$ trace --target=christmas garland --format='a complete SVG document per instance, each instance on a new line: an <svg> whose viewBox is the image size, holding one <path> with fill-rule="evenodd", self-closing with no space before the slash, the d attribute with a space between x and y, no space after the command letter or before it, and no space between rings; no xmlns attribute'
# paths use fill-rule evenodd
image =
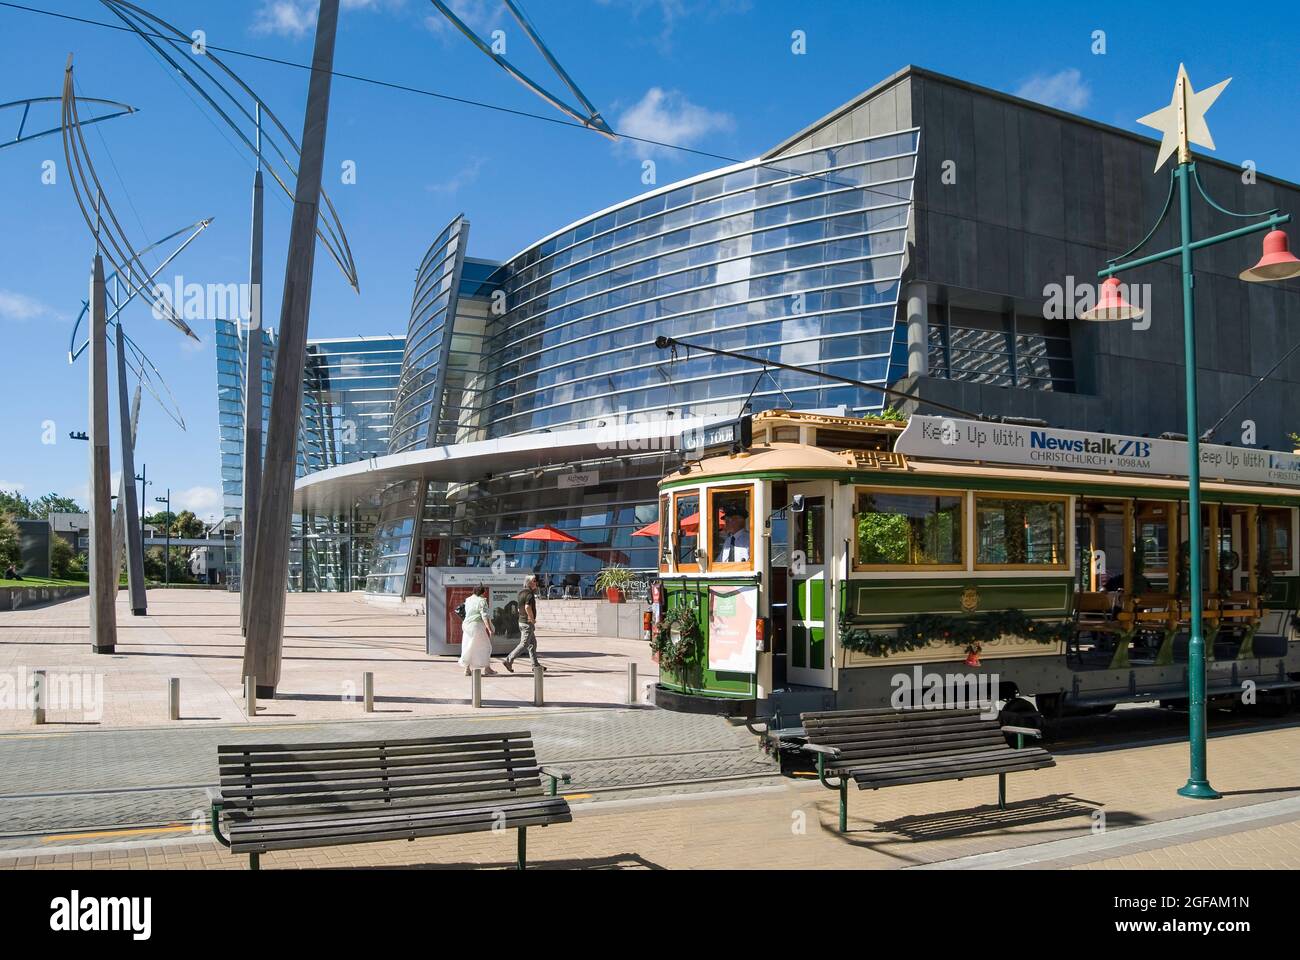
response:
<svg viewBox="0 0 1300 960"><path fill-rule="evenodd" d="M1077 628L1073 621L1051 621L1035 620L1016 608L959 617L936 614L915 614L904 618L896 631L874 632L868 627L853 624L845 618L840 620L841 643L845 648L873 656L883 656L926 647L935 642L964 647L968 654L978 654L983 645L1004 636L1018 636L1045 644L1071 639Z"/></svg>
<svg viewBox="0 0 1300 960"><path fill-rule="evenodd" d="M700 635L698 623L694 611L683 605L670 610L660 619L650 642L652 652L657 654L660 666L680 678L688 664L697 659ZM674 642L672 632L674 628L680 633L680 641Z"/></svg>

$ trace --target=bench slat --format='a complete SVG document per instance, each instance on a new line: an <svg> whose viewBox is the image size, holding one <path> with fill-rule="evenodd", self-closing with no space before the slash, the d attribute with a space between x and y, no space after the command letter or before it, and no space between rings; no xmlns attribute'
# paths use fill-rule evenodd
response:
<svg viewBox="0 0 1300 960"><path fill-rule="evenodd" d="M470 733L424 738L389 739L364 741L310 742L235 744L217 745L218 755L249 753L253 754L292 751L300 752L349 750L363 748L396 747L410 747L471 744L493 741L531 739L531 731L512 731L497 733Z"/></svg>

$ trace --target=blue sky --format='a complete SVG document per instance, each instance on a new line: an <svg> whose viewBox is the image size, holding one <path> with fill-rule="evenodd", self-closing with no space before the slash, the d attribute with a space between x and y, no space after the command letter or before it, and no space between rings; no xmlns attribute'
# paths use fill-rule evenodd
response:
<svg viewBox="0 0 1300 960"><path fill-rule="evenodd" d="M1279 118L1295 116L1297 25L1225 4L1182 3L1175 18L1167 5L1126 4L781 2L766 0L529 0L527 12L556 55L613 127L741 160L759 153L908 63L1047 102L1106 123L1143 132L1134 119L1167 104L1180 59L1196 88L1234 77L1208 117L1220 158L1300 182L1300 125ZM310 336L404 333L416 267L436 232L459 212L472 220L471 254L501 259L576 218L647 189L641 182L643 147L611 143L585 131L336 78L331 107L325 178L357 258L362 294L353 293L325 253L318 251ZM79 94L129 102L141 113L93 127L87 141L129 237L141 246L203 216L216 222L163 275L205 284L246 281L251 160L234 148L137 38L0 6L0 101L59 94L65 57L73 52ZM86 367L66 363L68 333L85 295L92 247L66 178L42 185L42 161L64 162L56 136L0 150L0 487L35 496L51 490L85 499L87 447L66 434L86 427ZM336 70L558 117L440 21L428 0L344 0ZM182 432L146 397L136 464L147 463L155 494L170 485L177 507L220 516L212 320L195 321L202 345L191 344L139 304L126 313L127 329L156 362L179 399L189 430ZM143 5L187 32L203 28L210 44L302 62L310 59L314 0L149 0ZM307 75L301 70L222 55L299 135ZM497 0L463 0L452 5L481 33L505 28L508 55L547 86L559 87ZM266 322L278 321L289 202L267 190ZM660 185L724 164L706 157L655 150ZM94 0L25 0L29 5L102 21L113 17ZM14 136L18 116L2 111L0 141ZM790 52L795 29L806 34L807 54ZM344 161L355 162L356 184L340 183ZM1105 55L1091 52L1096 30L1105 31ZM41 443L46 421L54 421L57 443ZM54 108L29 122L58 122Z"/></svg>

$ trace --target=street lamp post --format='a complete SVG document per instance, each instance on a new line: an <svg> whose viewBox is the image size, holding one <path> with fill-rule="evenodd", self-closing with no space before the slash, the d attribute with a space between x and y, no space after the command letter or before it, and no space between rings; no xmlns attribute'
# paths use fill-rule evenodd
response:
<svg viewBox="0 0 1300 960"><path fill-rule="evenodd" d="M155 497L155 502L166 505L167 522L165 526L165 544L164 563L165 587L169 588L170 582L170 531L173 520L170 501L170 489L167 488L166 497Z"/></svg>
<svg viewBox="0 0 1300 960"><path fill-rule="evenodd" d="M1118 273L1178 257L1181 267L1188 463L1190 632L1188 650L1190 775L1178 793L1194 799L1216 799L1221 795L1209 784L1206 757L1206 653L1203 616L1200 499L1200 463L1195 345L1193 252L1264 230L1272 230L1265 241L1265 254L1260 263L1240 274L1244 281L1268 281L1300 276L1300 262L1286 251L1285 235L1277 228L1292 218L1275 210L1249 214L1232 213L1211 200L1201 183L1190 150L1191 142L1214 149L1203 115L1229 81L1198 92L1193 90L1184 67L1180 65L1171 105L1138 120L1164 134L1155 170L1177 151L1177 165L1171 175L1170 192L1159 221L1137 247L1109 261L1097 276L1104 278L1096 306L1082 315L1085 320L1129 320L1141 318L1144 310L1125 301ZM1191 224L1191 197L1193 184L1206 202L1223 214L1247 218L1264 217L1252 224L1210 237L1193 239ZM1170 211L1175 187L1178 193L1180 241L1176 247L1130 260L1154 235Z"/></svg>

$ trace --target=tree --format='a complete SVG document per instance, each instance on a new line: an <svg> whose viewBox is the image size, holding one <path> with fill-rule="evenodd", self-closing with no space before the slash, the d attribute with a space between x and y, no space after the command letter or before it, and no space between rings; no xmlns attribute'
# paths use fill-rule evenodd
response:
<svg viewBox="0 0 1300 960"><path fill-rule="evenodd" d="M6 514L18 519L30 519L34 517L32 502L20 494L19 490L7 491L0 490L0 514Z"/></svg>
<svg viewBox="0 0 1300 960"><path fill-rule="evenodd" d="M67 579L72 571L73 562L76 556L71 546L63 536L53 535L51 545L51 576L60 579Z"/></svg>
<svg viewBox="0 0 1300 960"><path fill-rule="evenodd" d="M146 525L155 527L160 535L164 535L166 531L172 527L176 519L176 514L166 511L159 511L153 514L148 514L143 517L143 521Z"/></svg>
<svg viewBox="0 0 1300 960"><path fill-rule="evenodd" d="M6 567L11 563L17 566L20 562L20 552L19 529L12 516L8 513L0 514L0 567Z"/></svg>
<svg viewBox="0 0 1300 960"><path fill-rule="evenodd" d="M203 537L206 528L202 521L198 519L192 511L184 510L176 517L172 527L172 535L179 538L194 539Z"/></svg>
<svg viewBox="0 0 1300 960"><path fill-rule="evenodd" d="M50 513L82 513L86 512L74 499L51 492L42 496L31 504L34 517L38 519L48 519Z"/></svg>

